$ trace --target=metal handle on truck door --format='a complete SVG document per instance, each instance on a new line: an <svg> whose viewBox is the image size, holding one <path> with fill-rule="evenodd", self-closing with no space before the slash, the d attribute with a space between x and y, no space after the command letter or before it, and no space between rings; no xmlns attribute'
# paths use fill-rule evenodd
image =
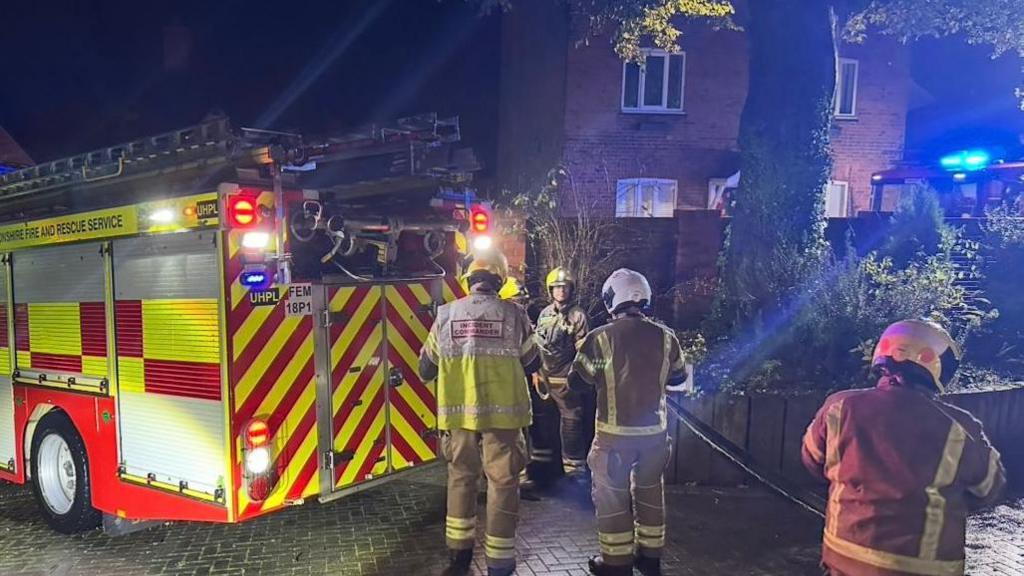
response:
<svg viewBox="0 0 1024 576"><path fill-rule="evenodd" d="M403 374L400 368L396 367L392 367L389 371L388 378L388 383L392 388L400 386L404 383L405 379Z"/></svg>

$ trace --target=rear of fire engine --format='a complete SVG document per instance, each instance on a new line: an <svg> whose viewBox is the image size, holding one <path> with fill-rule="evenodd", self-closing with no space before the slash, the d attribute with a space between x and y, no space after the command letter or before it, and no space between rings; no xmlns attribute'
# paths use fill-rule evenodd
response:
<svg viewBox="0 0 1024 576"><path fill-rule="evenodd" d="M241 521L312 498L324 500L372 486L396 473L437 459L435 390L416 376L416 358L436 306L459 296L458 270L467 242L486 244L491 215L468 187L476 162L469 149L459 148L458 120L424 115L312 143L292 134L233 128L221 117L189 128L0 176L0 480L31 484L43 516L55 530L71 533L98 525L119 531L145 520Z"/></svg>

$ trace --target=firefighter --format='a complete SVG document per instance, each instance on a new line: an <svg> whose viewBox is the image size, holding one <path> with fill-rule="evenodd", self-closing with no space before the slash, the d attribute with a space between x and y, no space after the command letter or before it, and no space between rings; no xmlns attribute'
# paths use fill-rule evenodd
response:
<svg viewBox="0 0 1024 576"><path fill-rule="evenodd" d="M535 378L540 380L540 390L547 389L558 410L559 415L557 429L558 439L551 438L551 433L538 426L537 446L542 449L550 449L550 459L555 459L557 445L560 441L562 468L571 476L578 476L585 471L587 452L592 437L594 404L593 389L571 390L568 385L567 376L578 348L589 330L588 318L583 309L575 303L575 280L569 271L559 266L549 271L545 283L551 302L540 314L537 321L537 338L541 353L541 369ZM560 476L561 469L554 472Z"/></svg>
<svg viewBox="0 0 1024 576"><path fill-rule="evenodd" d="M589 560L590 571L597 576L631 576L634 566L645 576L661 575L660 559L665 537L663 473L669 457L667 431L666 386L681 383L685 378L684 359L677 338L671 330L646 318L641 310L651 301L651 289L644 275L629 269L618 269L603 284L602 298L612 318L610 323L594 330L586 336L572 365L569 377L571 387L597 389L596 435L588 459L593 479L592 495L597 515L600 554Z"/></svg>
<svg viewBox="0 0 1024 576"><path fill-rule="evenodd" d="M515 537L519 502L518 477L527 462L522 431L531 421L527 373L534 371L539 363L538 352L525 311L513 303L500 300L496 294L508 275L506 259L500 253L491 253L484 257L478 257L467 267L469 295L440 307L420 356L420 374L425 379L437 378L438 428L442 433L441 448L448 465L446 540L450 553L450 563L444 575L469 574L476 532L477 482L482 470L487 478L485 551L489 576L506 576L515 570Z"/></svg>
<svg viewBox="0 0 1024 576"><path fill-rule="evenodd" d="M964 575L966 513L996 501L1006 480L998 452L989 443L980 424L969 413L940 401L937 396L952 382L961 357L957 344L944 329L930 322L905 319L886 328L875 348L872 364L877 383L873 389L840 391L826 399L804 436L801 458L809 471L830 483L823 543L823 564L833 576L854 575L892 576L905 574Z"/></svg>

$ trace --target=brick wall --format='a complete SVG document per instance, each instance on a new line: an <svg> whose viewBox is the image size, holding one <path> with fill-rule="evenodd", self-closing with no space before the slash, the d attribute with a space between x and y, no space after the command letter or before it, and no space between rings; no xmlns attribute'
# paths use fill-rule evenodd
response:
<svg viewBox="0 0 1024 576"><path fill-rule="evenodd" d="M690 330L697 329L712 308L717 280L719 255L724 242L728 220L721 218L718 211L677 211L675 221L677 225L674 272L676 289L673 295L674 323L677 328Z"/></svg>
<svg viewBox="0 0 1024 576"><path fill-rule="evenodd" d="M729 175L737 168L736 139L747 83L746 43L743 34L736 32L713 32L705 27L689 26L685 32L686 65L683 115L630 114L621 112L622 64L607 41L595 40L588 46L568 48L565 121L565 161L576 183L586 194L597 199L599 209L613 211L615 182L620 179L640 177L665 178L679 180L678 206L682 208L702 208L706 206L708 177Z"/></svg>
<svg viewBox="0 0 1024 576"><path fill-rule="evenodd" d="M675 179L679 182L678 209L706 209L709 178L729 176L739 168L737 141L740 117L746 96L748 74L745 35L737 31L713 31L700 25L686 27L680 43L686 53L684 96L685 114L634 114L621 112L622 64L608 42L597 40L586 46L568 49L564 142L564 159L576 182L588 196L595 198L599 210L613 211L615 182L624 178L646 177ZM856 118L836 120L833 132L834 169L833 180L848 181L852 198L851 213L868 208L871 173L890 167L902 157L910 84L906 50L894 42L882 39L863 45L842 44L840 55L860 60Z"/></svg>
<svg viewBox="0 0 1024 576"><path fill-rule="evenodd" d="M851 215L870 208L870 178L872 173L891 167L902 159L911 86L907 50L892 40L874 39L869 43L858 45L843 44L840 48L840 56L856 59L860 61L857 100L857 116L853 119L835 119L832 132L832 145L834 157L833 180L848 181L852 198Z"/></svg>

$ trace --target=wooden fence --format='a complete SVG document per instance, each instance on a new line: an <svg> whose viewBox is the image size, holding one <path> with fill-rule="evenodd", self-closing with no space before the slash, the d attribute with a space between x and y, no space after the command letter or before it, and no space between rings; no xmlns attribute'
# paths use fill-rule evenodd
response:
<svg viewBox="0 0 1024 576"><path fill-rule="evenodd" d="M782 474L796 484L806 486L815 482L800 463L800 448L804 431L825 398L820 394L786 398L773 396L745 396L720 394L713 396L681 397L683 406L702 421L711 425L721 434L750 453L756 463L762 468ZM1010 390L946 395L943 400L969 411L982 421L990 439L1001 452L1012 482L1018 488L1024 488L1024 388ZM693 483L724 486L744 484L752 481L744 472L691 433L683 424L673 417L668 425L675 448L666 473L667 483Z"/></svg>

